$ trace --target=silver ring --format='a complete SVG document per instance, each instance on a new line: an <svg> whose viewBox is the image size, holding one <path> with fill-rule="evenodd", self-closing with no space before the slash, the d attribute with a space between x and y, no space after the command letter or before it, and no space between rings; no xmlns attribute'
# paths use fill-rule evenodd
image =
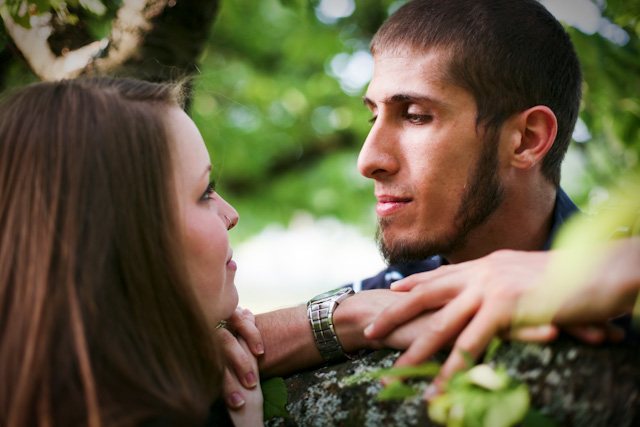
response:
<svg viewBox="0 0 640 427"><path fill-rule="evenodd" d="M232 220L226 215L224 215L224 216L228 222L228 226L227 229L230 230L233 226Z"/></svg>

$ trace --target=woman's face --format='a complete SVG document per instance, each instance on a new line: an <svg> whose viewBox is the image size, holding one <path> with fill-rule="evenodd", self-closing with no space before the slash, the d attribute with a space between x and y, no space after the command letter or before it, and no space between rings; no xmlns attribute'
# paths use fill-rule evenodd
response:
<svg viewBox="0 0 640 427"><path fill-rule="evenodd" d="M236 265L232 258L233 251L229 243L228 230L238 222L238 213L214 191L209 180L211 165L208 152L201 135L194 123L183 111L176 107L171 107L168 114L169 126L174 145L174 176L182 242L185 252L187 270L191 283L208 319L214 324L231 316L238 303L238 296L234 281Z"/></svg>

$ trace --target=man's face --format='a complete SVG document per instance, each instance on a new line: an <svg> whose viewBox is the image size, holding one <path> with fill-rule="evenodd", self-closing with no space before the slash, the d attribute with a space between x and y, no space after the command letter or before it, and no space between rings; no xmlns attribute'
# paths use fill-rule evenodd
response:
<svg viewBox="0 0 640 427"><path fill-rule="evenodd" d="M374 60L374 75L365 97L365 103L372 112L375 121L359 155L358 167L362 175L375 180L376 211L379 219L379 243L387 261L392 264L413 259L422 259L435 254L449 255L463 246L468 232L482 225L501 203L502 193L498 176L498 137L480 138L476 128L477 109L475 100L469 92L444 80L441 76L446 63L446 54L436 50L425 51L409 51L401 56L379 55Z"/></svg>

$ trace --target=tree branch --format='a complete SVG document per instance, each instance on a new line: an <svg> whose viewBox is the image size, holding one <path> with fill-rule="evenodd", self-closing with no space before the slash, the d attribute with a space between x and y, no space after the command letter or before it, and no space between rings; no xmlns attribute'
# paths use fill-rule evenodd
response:
<svg viewBox="0 0 640 427"><path fill-rule="evenodd" d="M47 41L53 30L51 23L52 15L48 13L32 19L32 29L27 29L15 23L6 9L3 9L1 13L7 32L23 55L35 74L42 80L57 80L76 77L87 67L94 55L98 54L101 49L101 42L94 42L56 57L51 50Z"/></svg>
<svg viewBox="0 0 640 427"><path fill-rule="evenodd" d="M102 74L128 76L157 81L179 78L196 70L195 61L202 50L217 11L218 0L123 0L112 27L108 40L93 42L73 50L64 50L60 56L53 54L48 40L55 30L50 13L32 19L32 29L26 29L15 23L6 9L2 14L7 31L37 76L43 80L56 80L76 77L80 75L97 75Z"/></svg>

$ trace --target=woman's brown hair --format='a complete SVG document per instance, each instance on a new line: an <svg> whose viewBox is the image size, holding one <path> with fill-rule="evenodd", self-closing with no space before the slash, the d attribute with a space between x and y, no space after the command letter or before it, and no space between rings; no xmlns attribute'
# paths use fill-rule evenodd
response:
<svg viewBox="0 0 640 427"><path fill-rule="evenodd" d="M176 231L176 211L173 200L171 151L166 110L179 104L176 87L133 80L88 79L33 84L5 99L0 106L0 379L0 425L14 426L131 425L155 419L178 425L191 425L203 421L209 406L219 393L220 376L209 329L187 282Z"/></svg>

